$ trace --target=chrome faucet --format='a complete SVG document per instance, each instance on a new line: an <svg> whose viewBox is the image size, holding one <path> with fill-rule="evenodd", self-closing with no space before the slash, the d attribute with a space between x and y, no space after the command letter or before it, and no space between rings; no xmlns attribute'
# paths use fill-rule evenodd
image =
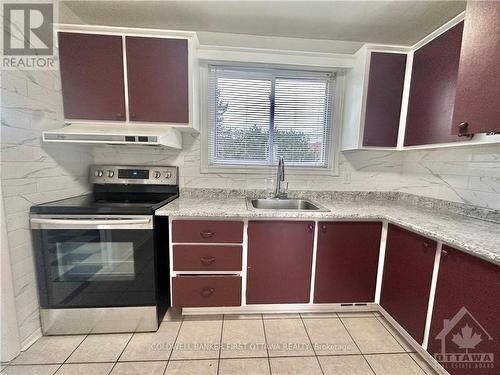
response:
<svg viewBox="0 0 500 375"><path fill-rule="evenodd" d="M279 157L278 165L277 169L276 182L274 197L275 198L277 199L282 198L287 198L287 192L282 192L282 184L285 180L285 168L284 161L283 157Z"/></svg>

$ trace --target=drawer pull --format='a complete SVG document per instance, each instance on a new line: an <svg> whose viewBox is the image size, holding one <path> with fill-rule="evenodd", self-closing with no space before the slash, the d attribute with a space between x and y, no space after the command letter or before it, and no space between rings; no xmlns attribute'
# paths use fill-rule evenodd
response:
<svg viewBox="0 0 500 375"><path fill-rule="evenodd" d="M200 291L200 295L203 297L208 297L214 293L215 291L215 289L213 288L205 288Z"/></svg>
<svg viewBox="0 0 500 375"><path fill-rule="evenodd" d="M201 263L208 266L209 265L213 264L215 262L216 258L212 256L204 256L200 258Z"/></svg>
<svg viewBox="0 0 500 375"><path fill-rule="evenodd" d="M209 238L213 237L215 233L209 230L205 230L200 232L201 237L206 239Z"/></svg>

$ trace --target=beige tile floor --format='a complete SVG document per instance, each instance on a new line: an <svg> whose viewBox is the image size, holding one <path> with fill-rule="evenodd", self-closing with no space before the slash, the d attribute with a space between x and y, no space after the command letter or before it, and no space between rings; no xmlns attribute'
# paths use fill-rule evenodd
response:
<svg viewBox="0 0 500 375"><path fill-rule="evenodd" d="M377 313L268 314L184 317L173 311L169 311L157 332L151 333L61 336L42 337L26 351L22 353L6 367L1 367L1 375L133 375L169 375L176 374L239 375L283 374L332 375L432 375L436 374L389 324Z"/></svg>

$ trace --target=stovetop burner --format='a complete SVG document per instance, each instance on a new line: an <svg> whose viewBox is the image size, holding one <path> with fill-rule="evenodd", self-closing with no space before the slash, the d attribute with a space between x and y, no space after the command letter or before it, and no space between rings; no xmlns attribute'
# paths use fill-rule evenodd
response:
<svg viewBox="0 0 500 375"><path fill-rule="evenodd" d="M42 204L31 207L31 213L42 214L69 214L73 215L86 214L117 214L130 215L153 214L155 210L170 202L179 196L179 188L177 182L177 167L113 166L92 166L90 170L90 179L93 184L93 189L92 193Z"/></svg>

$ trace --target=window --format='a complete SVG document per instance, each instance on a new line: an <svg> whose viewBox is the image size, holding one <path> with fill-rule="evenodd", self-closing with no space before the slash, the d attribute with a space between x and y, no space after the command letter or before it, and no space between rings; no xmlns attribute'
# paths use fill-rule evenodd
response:
<svg viewBox="0 0 500 375"><path fill-rule="evenodd" d="M214 166L267 166L276 164L279 157L283 157L287 166L315 168L329 168L331 149L332 96L335 73L296 71L276 69L263 69L209 65L208 73L208 164Z"/></svg>

